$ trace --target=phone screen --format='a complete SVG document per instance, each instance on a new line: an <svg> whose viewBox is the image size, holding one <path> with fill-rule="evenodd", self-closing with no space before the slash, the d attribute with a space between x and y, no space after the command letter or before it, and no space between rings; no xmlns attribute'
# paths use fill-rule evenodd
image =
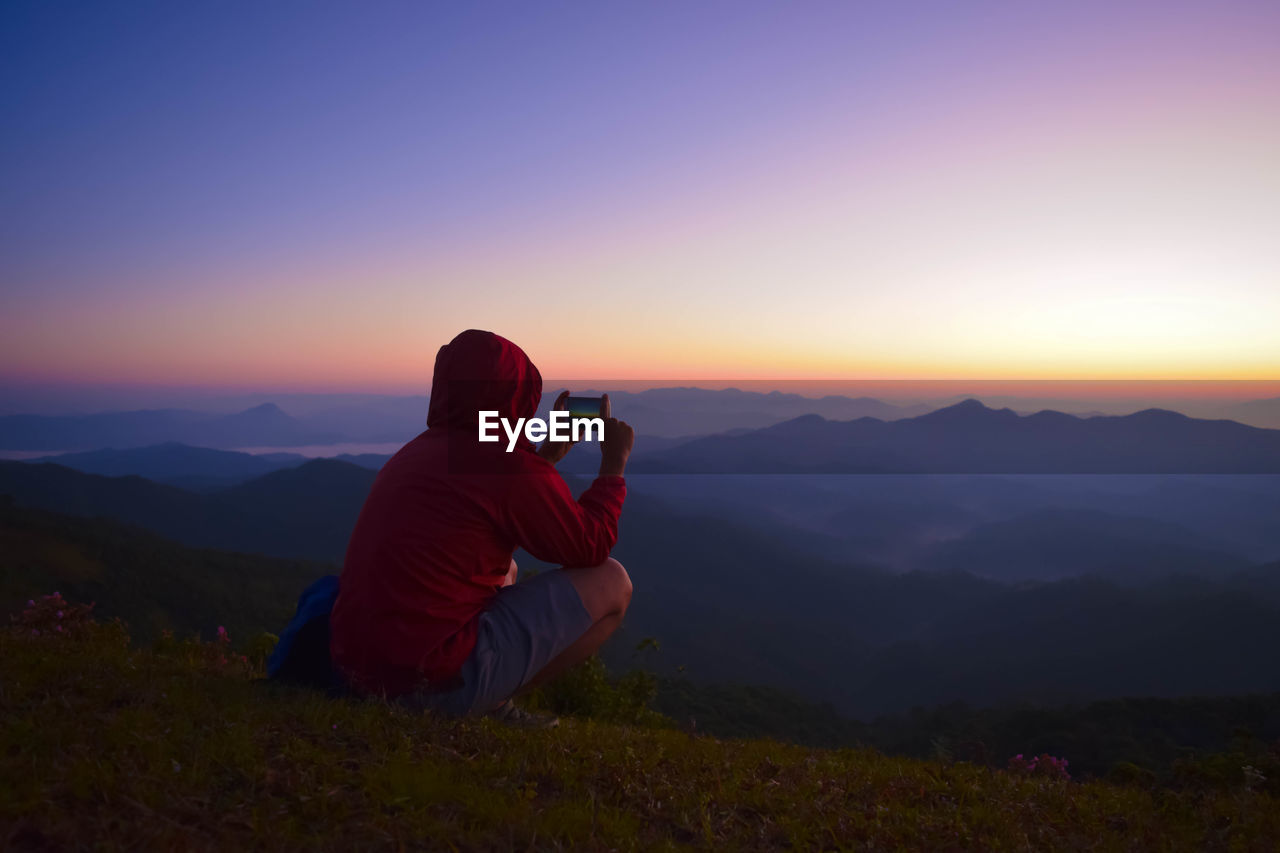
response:
<svg viewBox="0 0 1280 853"><path fill-rule="evenodd" d="M602 416L601 411L603 401L601 397L582 397L568 396L565 402L565 408L570 414L571 419L589 418L598 418Z"/></svg>

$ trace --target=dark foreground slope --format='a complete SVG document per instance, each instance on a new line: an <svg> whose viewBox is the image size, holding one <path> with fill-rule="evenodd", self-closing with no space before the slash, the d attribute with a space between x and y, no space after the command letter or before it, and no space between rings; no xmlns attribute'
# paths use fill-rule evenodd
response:
<svg viewBox="0 0 1280 853"><path fill-rule="evenodd" d="M734 685L701 685L682 679L662 679L657 686L655 709L677 721L695 721L697 730L728 737L772 738L805 745L826 747L869 746L887 754L927 759L946 757L1002 768L1012 755L1046 753L1069 758L1072 776L1099 778L1140 776L1155 784L1176 787L1214 767L1217 774L1241 778L1241 767L1269 763L1280 772L1280 693L1183 698L1129 697L1075 706L1044 707L1021 704L979 709L956 702L863 721L844 717L831 705L814 703L769 687ZM1280 793L1279 775L1272 790Z"/></svg>
<svg viewBox="0 0 1280 853"><path fill-rule="evenodd" d="M0 847L13 850L132 849L622 849L687 847L713 849L1128 849L1269 850L1280 835L1279 804L1247 775L1230 789L1162 790L1070 781L1055 774L1004 772L968 764L892 759L871 751L824 751L760 741L723 742L672 729L637 728L568 720L555 730L528 732L485 721L450 721L410 714L381 703L326 699L314 693L267 688L254 680L255 671L215 643L136 650L118 627L89 625L58 633L0 629Z"/></svg>

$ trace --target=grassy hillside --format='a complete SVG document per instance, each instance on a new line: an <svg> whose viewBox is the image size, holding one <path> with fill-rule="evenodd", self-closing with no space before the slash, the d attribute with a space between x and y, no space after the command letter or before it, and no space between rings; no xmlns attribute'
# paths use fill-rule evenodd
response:
<svg viewBox="0 0 1280 853"><path fill-rule="evenodd" d="M674 729L631 727L568 719L555 730L528 732L485 721L452 721L408 713L380 702L337 700L256 682L256 668L222 643L160 643L155 649L132 648L122 626L87 624L68 606L41 601L0 637L0 847L11 849L318 849L699 848L1028 849L1271 849L1280 834L1280 807L1246 772L1227 790L1172 791L1069 781L1054 769L999 771L967 764L894 759L869 751L824 751L762 741L721 741Z"/></svg>

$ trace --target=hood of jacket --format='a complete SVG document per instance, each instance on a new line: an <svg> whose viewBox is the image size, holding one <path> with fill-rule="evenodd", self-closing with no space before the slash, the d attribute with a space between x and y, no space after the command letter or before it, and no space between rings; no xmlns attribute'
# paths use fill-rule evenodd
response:
<svg viewBox="0 0 1280 853"><path fill-rule="evenodd" d="M521 348L512 342L492 332L471 329L463 332L439 350L435 362L427 422L428 427L433 429L468 430L473 436L477 434L479 410L497 411L500 418L506 418L514 424L517 419L533 417L542 396L542 378L538 370Z"/></svg>

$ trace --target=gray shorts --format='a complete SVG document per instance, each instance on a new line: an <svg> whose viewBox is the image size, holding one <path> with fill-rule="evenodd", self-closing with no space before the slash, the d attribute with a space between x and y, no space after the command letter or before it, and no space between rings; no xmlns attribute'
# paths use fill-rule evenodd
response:
<svg viewBox="0 0 1280 853"><path fill-rule="evenodd" d="M421 691L402 698L407 705L453 716L484 713L496 707L528 682L554 658L585 634L594 622L564 569L542 571L533 577L500 589L479 617L476 645L459 672L461 684L444 692Z"/></svg>

